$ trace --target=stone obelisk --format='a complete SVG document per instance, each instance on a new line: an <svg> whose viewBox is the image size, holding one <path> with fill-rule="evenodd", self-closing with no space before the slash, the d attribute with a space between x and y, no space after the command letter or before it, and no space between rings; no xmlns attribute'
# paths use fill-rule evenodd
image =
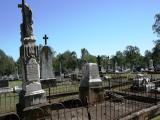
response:
<svg viewBox="0 0 160 120"><path fill-rule="evenodd" d="M25 3L25 0L22 0L22 4L19 4L18 7L22 9L22 13L23 21L21 25L20 24L21 32L21 44L22 44L20 48L20 57L23 69L22 71L23 77L22 90L19 95L19 102L18 106L19 106L22 108L24 108L39 104L46 102L46 95L44 90L42 89L40 81L40 72L39 61L39 57L38 46L35 45L36 40L33 34L33 30L32 26L33 22L32 17L32 11L29 6L29 5Z"/></svg>

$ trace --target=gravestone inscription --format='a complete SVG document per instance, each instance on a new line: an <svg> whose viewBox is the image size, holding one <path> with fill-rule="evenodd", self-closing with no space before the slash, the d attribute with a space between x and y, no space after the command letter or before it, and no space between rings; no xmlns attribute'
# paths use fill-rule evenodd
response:
<svg viewBox="0 0 160 120"><path fill-rule="evenodd" d="M95 79L99 78L99 74L98 71L99 73L97 65L93 64L90 68L90 79Z"/></svg>
<svg viewBox="0 0 160 120"><path fill-rule="evenodd" d="M30 62L27 64L27 77L28 81L34 81L37 80L35 81L39 80L40 76L40 74L39 65L34 58L32 58L28 61Z"/></svg>

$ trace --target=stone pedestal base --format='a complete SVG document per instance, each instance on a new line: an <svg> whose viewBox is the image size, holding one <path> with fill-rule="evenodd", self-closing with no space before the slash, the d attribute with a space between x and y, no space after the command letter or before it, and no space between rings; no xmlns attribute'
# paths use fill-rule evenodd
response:
<svg viewBox="0 0 160 120"><path fill-rule="evenodd" d="M24 96L25 107L33 106L34 105L41 104L46 102L46 95L44 90L38 90L40 91L35 91L35 94Z"/></svg>
<svg viewBox="0 0 160 120"><path fill-rule="evenodd" d="M29 95L25 95L23 91L21 92L19 96L20 96L19 100L19 104L22 105L23 108L36 105L41 104L46 102L46 94L44 90L38 90L40 91L35 91L34 94Z"/></svg>
<svg viewBox="0 0 160 120"><path fill-rule="evenodd" d="M94 87L90 88L80 87L79 90L79 97L81 100L84 106L85 105L89 103L90 104L96 104L94 103L99 102L103 100L103 89L101 88L92 88Z"/></svg>
<svg viewBox="0 0 160 120"><path fill-rule="evenodd" d="M85 87L79 87L79 97L83 104L83 105L87 105L87 101L88 102L87 100L89 95L89 88Z"/></svg>
<svg viewBox="0 0 160 120"><path fill-rule="evenodd" d="M23 116L23 112L22 112L24 108L40 104L46 103L46 94L44 90L37 90L39 91L34 91L34 93L32 92L33 93L29 95L27 94L26 96L25 91L21 91L19 94L19 103L17 105L17 111L18 115L22 118Z"/></svg>
<svg viewBox="0 0 160 120"><path fill-rule="evenodd" d="M91 104L95 104L93 103L99 102L103 100L103 89L101 88L90 88L89 91L89 103Z"/></svg>

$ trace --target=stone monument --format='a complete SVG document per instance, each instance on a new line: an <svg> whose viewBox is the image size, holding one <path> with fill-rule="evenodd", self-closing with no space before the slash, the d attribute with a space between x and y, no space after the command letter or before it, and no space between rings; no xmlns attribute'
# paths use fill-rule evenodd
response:
<svg viewBox="0 0 160 120"><path fill-rule="evenodd" d="M46 101L46 95L44 90L42 89L40 81L40 72L39 61L38 46L36 46L35 41L36 41L34 36L33 34L32 23L33 25L32 16L32 11L29 6L25 2L25 0L22 0L22 4L19 4L18 7L22 9L23 23L22 21L21 28L21 42L22 44L20 48L20 57L22 65L22 71L23 79L22 86L22 90L19 94L19 102L17 105L17 111L20 115L24 108L39 104L47 102Z"/></svg>
<svg viewBox="0 0 160 120"><path fill-rule="evenodd" d="M151 58L149 61L149 71L154 71L153 60Z"/></svg>
<svg viewBox="0 0 160 120"><path fill-rule="evenodd" d="M118 68L116 60L114 63L114 72L117 73L118 73Z"/></svg>
<svg viewBox="0 0 160 120"><path fill-rule="evenodd" d="M47 45L47 40L48 38L46 34L43 38L45 41L45 45L41 48L40 53L40 65L41 73L40 75L41 81L43 88L48 87L49 87L50 84L50 88L52 86L55 86L56 82L56 79L54 73L52 64L53 56L53 51L51 47Z"/></svg>
<svg viewBox="0 0 160 120"><path fill-rule="evenodd" d="M80 89L79 87L80 93L80 98L85 104L86 100L91 104L94 104L96 102L101 101L103 95L102 86L102 80L100 78L99 74L98 65L95 63L86 63L83 65L82 72L82 80L80 82Z"/></svg>
<svg viewBox="0 0 160 120"><path fill-rule="evenodd" d="M102 59L98 54L97 60L98 68L99 72L101 72L101 59Z"/></svg>

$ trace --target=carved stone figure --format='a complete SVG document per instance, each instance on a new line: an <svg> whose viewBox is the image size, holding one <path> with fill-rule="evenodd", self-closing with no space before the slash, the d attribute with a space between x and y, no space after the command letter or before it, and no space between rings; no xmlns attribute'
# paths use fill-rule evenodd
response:
<svg viewBox="0 0 160 120"><path fill-rule="evenodd" d="M30 6L26 4L24 0L22 0L22 4L19 4L18 7L21 8L22 8L23 23L21 25L21 37L22 41L25 37L32 37L33 35L33 30L32 26L33 22L32 17L32 11L30 7L28 7Z"/></svg>

